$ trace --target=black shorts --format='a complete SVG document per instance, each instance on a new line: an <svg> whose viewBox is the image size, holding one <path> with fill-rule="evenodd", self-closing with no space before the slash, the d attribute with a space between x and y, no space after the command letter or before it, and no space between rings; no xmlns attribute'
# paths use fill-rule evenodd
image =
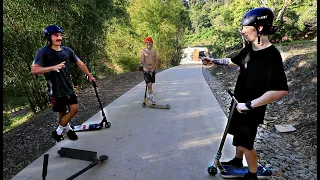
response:
<svg viewBox="0 0 320 180"><path fill-rule="evenodd" d="M50 100L52 110L55 112L66 112L68 107L68 105L74 104L78 104L77 96L73 93L68 96L60 97L49 97L49 102Z"/></svg>
<svg viewBox="0 0 320 180"><path fill-rule="evenodd" d="M241 146L249 150L251 150L253 149L254 141L256 136L258 125L259 124L253 123L251 122L253 121L246 120L246 115L245 115L238 113L239 112L235 110L233 114L233 116L229 126L228 133L233 135L233 143L231 143L235 146Z"/></svg>
<svg viewBox="0 0 320 180"><path fill-rule="evenodd" d="M155 74L157 73L154 72L150 73L144 72L144 79L146 83L146 84L151 83L155 83Z"/></svg>

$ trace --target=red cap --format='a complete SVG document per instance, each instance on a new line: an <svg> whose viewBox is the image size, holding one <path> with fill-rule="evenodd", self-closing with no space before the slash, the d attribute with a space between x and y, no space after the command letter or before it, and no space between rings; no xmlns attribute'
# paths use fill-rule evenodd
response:
<svg viewBox="0 0 320 180"><path fill-rule="evenodd" d="M154 43L153 42L153 41L151 37L146 37L145 39L145 43L150 42Z"/></svg>

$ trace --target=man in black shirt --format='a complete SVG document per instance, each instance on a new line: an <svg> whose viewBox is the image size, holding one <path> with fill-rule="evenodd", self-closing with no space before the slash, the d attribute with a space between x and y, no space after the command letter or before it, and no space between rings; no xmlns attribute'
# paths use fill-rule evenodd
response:
<svg viewBox="0 0 320 180"><path fill-rule="evenodd" d="M78 103L70 77L70 63L76 63L81 70L88 76L90 82L96 82L96 80L89 72L87 68L83 62L77 57L73 50L65 46L61 46L63 30L59 27L55 25L50 25L45 28L44 33L46 40L47 45L37 50L31 70L32 74L44 74L47 84L47 88L46 88L52 108L54 112L59 112L59 116L60 124L57 129L52 132L53 138L58 142L63 139L62 133L65 131L67 132L67 136L72 140L77 140L78 137L71 127L69 123L72 117L74 117L78 111ZM68 107L68 113L66 112Z"/></svg>
<svg viewBox="0 0 320 180"><path fill-rule="evenodd" d="M228 58L214 59L213 62L218 65L230 65L237 64L240 68L240 73L237 80L234 95L238 102L231 121L228 131L228 133L234 135L233 144L236 148L236 154L235 158L228 162L222 162L223 165L243 166L242 161L244 154L248 163L249 171L244 178L253 180L257 179L258 156L256 151L253 146L257 130L258 125L263 123L267 104L275 101L288 94L288 89L287 80L285 75L281 56L279 51L270 42L267 35L275 33L275 29L272 25L274 16L272 11L267 8L256 8L247 12L242 19L242 26L241 35L245 38L249 45L244 48L233 58ZM247 111L246 115L242 111Z"/></svg>

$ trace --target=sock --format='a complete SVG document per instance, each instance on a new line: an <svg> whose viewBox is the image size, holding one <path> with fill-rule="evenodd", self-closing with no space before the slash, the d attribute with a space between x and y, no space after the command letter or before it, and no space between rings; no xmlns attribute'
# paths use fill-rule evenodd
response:
<svg viewBox="0 0 320 180"><path fill-rule="evenodd" d="M241 161L241 164L243 159L239 158L235 156L235 158L234 159L238 162L240 163Z"/></svg>
<svg viewBox="0 0 320 180"><path fill-rule="evenodd" d="M57 129L56 130L57 134L60 135L61 135L63 131L65 128L66 127L64 127L60 125L59 125Z"/></svg>
<svg viewBox="0 0 320 180"><path fill-rule="evenodd" d="M253 173L249 171L248 170L248 175L251 177L256 177L257 176L257 172Z"/></svg>
<svg viewBox="0 0 320 180"><path fill-rule="evenodd" d="M70 123L67 123L66 127L65 125L65 129L68 130L66 131L73 130L70 125Z"/></svg>

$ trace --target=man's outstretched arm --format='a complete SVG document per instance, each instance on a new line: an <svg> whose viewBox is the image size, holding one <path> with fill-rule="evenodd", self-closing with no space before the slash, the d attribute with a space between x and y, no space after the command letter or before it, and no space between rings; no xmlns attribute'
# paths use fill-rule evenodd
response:
<svg viewBox="0 0 320 180"><path fill-rule="evenodd" d="M236 65L231 61L231 58L214 58L212 62L217 65L230 66Z"/></svg>

